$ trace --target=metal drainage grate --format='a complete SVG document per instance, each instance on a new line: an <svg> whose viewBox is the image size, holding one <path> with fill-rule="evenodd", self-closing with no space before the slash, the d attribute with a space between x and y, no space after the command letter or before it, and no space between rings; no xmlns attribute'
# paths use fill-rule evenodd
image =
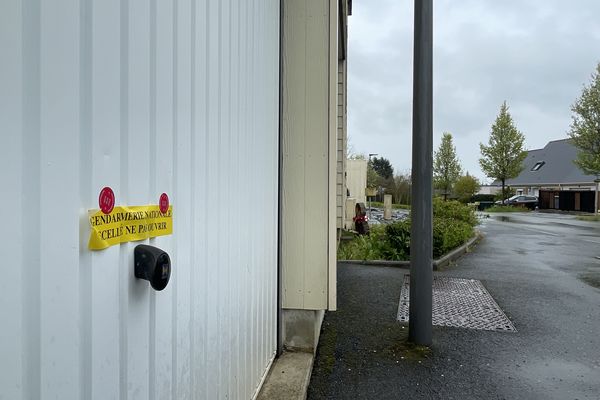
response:
<svg viewBox="0 0 600 400"><path fill-rule="evenodd" d="M507 331L516 332L515 327L491 296L479 280L442 277L434 277L433 282L433 325L497 331ZM409 321L409 301L410 275L405 275L401 293L397 320L405 322Z"/></svg>

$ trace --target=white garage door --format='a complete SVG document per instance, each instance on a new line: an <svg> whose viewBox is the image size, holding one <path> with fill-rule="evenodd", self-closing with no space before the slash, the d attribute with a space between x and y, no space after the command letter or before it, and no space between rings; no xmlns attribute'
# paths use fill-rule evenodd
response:
<svg viewBox="0 0 600 400"><path fill-rule="evenodd" d="M2 196L0 241L5 258L0 267L0 399L211 399L251 397L276 349L276 281L278 128L279 1L273 0L145 0L3 0L0 4L0 147ZM117 205L157 204L160 193L167 193L173 206L173 235L122 244L99 251L88 251L89 225L88 210L98 208L98 194L105 185L113 188ZM174 268L168 288L158 293L133 275L133 250L137 243L151 244L169 252Z"/></svg>

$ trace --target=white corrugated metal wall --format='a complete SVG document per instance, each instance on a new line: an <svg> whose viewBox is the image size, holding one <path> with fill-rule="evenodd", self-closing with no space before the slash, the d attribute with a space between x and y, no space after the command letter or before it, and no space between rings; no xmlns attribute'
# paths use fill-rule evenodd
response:
<svg viewBox="0 0 600 400"><path fill-rule="evenodd" d="M279 0L55 0L3 0L0 4L0 177L2 196L0 241L5 260L0 267L0 399L211 399L251 397L276 349L276 297L279 39ZM174 234L145 241L170 252L173 268L170 284L158 293L133 276L133 249L137 243L128 243L97 252L87 251L88 231L87 210L97 208L98 194L103 185L114 188L118 205L157 204L160 193L167 192L174 207Z"/></svg>

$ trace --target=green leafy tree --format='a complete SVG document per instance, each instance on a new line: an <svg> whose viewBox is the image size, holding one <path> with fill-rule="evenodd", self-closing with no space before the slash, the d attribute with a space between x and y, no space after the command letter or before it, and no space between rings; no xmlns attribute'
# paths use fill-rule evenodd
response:
<svg viewBox="0 0 600 400"><path fill-rule="evenodd" d="M500 180L502 184L502 198L505 199L505 184L506 180L517 177L523 169L523 162L527 154L524 148L525 136L515 126L509 111L506 101L501 106L500 112L492 126L488 145L480 144L481 157L479 163L483 171L488 177Z"/></svg>
<svg viewBox="0 0 600 400"><path fill-rule="evenodd" d="M454 192L455 194L461 202L465 203L469 202L474 195L478 192L480 188L480 184L476 178L472 176L467 172L466 175L460 177L456 182L454 186Z"/></svg>
<svg viewBox="0 0 600 400"><path fill-rule="evenodd" d="M412 184L410 171L406 172L407 173L396 175L394 178L393 196L395 203L400 204L410 205L411 195L411 186Z"/></svg>
<svg viewBox="0 0 600 400"><path fill-rule="evenodd" d="M452 141L452 135L446 131L443 135L439 148L434 154L433 176L434 186L438 189L442 190L444 197L445 202L448 195L451 191L455 183L461 174L461 166L456 154L456 149Z"/></svg>
<svg viewBox="0 0 600 400"><path fill-rule="evenodd" d="M379 186L380 182L380 178L379 176L373 167L371 162L370 161L367 165L367 187L370 188L376 188Z"/></svg>
<svg viewBox="0 0 600 400"><path fill-rule="evenodd" d="M584 86L581 96L575 102L571 108L573 114L571 128L569 134L573 143L578 149L578 154L574 163L586 174L600 176L600 64L597 65L596 71L592 76L592 80L589 86Z"/></svg>
<svg viewBox="0 0 600 400"><path fill-rule="evenodd" d="M386 180L392 178L394 171L390 161L383 157L378 158L374 157L371 161L373 168L377 174L381 177Z"/></svg>
<svg viewBox="0 0 600 400"><path fill-rule="evenodd" d="M394 183L393 172L393 168L389 160L382 157L379 158L375 157L368 162L367 179L367 187L377 189L377 201L383 201L383 194L393 192Z"/></svg>

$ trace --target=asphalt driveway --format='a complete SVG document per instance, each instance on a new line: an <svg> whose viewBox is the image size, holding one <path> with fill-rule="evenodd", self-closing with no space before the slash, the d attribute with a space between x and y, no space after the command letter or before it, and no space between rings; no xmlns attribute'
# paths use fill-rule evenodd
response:
<svg viewBox="0 0 600 400"><path fill-rule="evenodd" d="M406 342L407 328L395 321L404 269L341 264L338 269L338 311L326 315L309 390L308 399L600 399L600 265L600 223L576 221L572 216L532 213L494 215L479 227L486 236L473 252L465 256L455 265L435 274L481 280L499 305L511 319L519 332L513 333L493 332L441 327L434 327L434 344L430 351L413 347Z"/></svg>

